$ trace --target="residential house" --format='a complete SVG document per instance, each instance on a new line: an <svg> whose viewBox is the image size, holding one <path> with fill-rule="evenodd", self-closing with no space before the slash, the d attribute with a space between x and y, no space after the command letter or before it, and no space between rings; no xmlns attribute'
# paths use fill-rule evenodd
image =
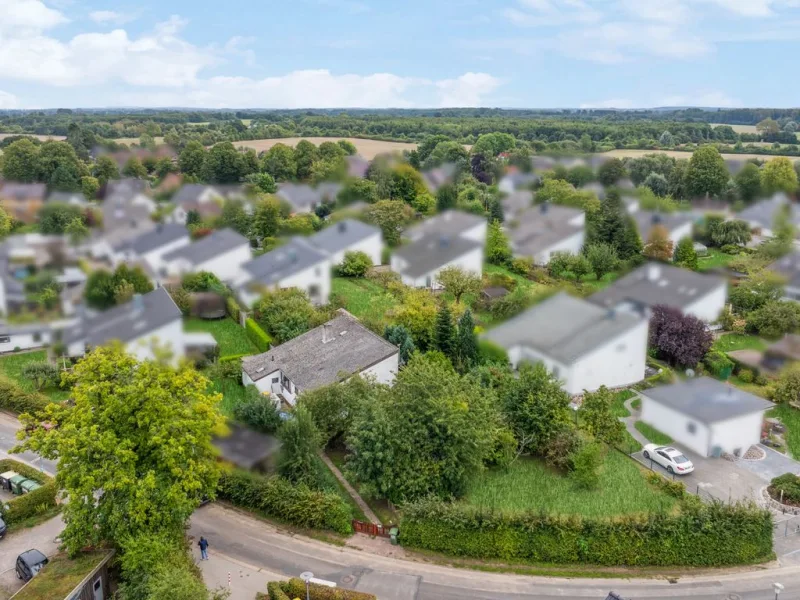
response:
<svg viewBox="0 0 800 600"><path fill-rule="evenodd" d="M291 207L293 213L309 213L314 211L316 207L324 203L334 204L338 194L341 189L341 185L336 183L324 183L314 187L307 184L299 184L287 182L279 184L277 193L276 195L287 202Z"/></svg>
<svg viewBox="0 0 800 600"><path fill-rule="evenodd" d="M698 273L690 270L660 263L651 262L642 266L621 278L608 287L590 296L589 301L603 308L647 314L649 309L656 305L665 305L709 323L716 321L727 302L727 280L723 277Z"/></svg>
<svg viewBox="0 0 800 600"><path fill-rule="evenodd" d="M531 158L531 165L535 172L552 170L555 167L557 163L555 159L551 157L543 155L533 155Z"/></svg>
<svg viewBox="0 0 800 600"><path fill-rule="evenodd" d="M127 204L146 206L150 209L150 213L155 212L157 206L155 201L150 197L151 189L149 181L140 179L128 178L127 179L113 180L108 181L105 186L101 189L100 195L103 200L104 205L110 201L114 205Z"/></svg>
<svg viewBox="0 0 800 600"><path fill-rule="evenodd" d="M755 232L762 237L772 237L776 221L784 210L788 210L789 219L795 227L800 226L800 212L787 195L783 192L774 194L771 198L760 201L749 206L740 212L736 218L746 221Z"/></svg>
<svg viewBox="0 0 800 600"><path fill-rule="evenodd" d="M366 178L370 164L369 161L358 155L346 156L347 168L348 177L359 178Z"/></svg>
<svg viewBox="0 0 800 600"><path fill-rule="evenodd" d="M522 190L529 190L541 181L541 177L533 173L526 173L518 171L508 173L501 178L498 184L498 190L503 193L510 194Z"/></svg>
<svg viewBox="0 0 800 600"><path fill-rule="evenodd" d="M611 388L629 385L645 378L649 320L633 313L607 310L582 299L572 297L562 292L529 309L516 317L486 332L482 337L506 350L514 368L524 361L544 364L551 373L562 381L566 391L573 395L607 386Z"/></svg>
<svg viewBox="0 0 800 600"><path fill-rule="evenodd" d="M415 241L429 235L435 235L443 237L461 237L474 240L485 246L487 234L488 224L486 217L457 210L448 210L429 218L414 226L409 228L404 232L403 237Z"/></svg>
<svg viewBox="0 0 800 600"><path fill-rule="evenodd" d="M179 248L163 255L162 260L166 274L170 276L182 276L186 274L204 271L212 273L218 277L221 281L230 283L238 281L244 276L243 265L252 259L252 252L249 240L232 229L226 228L214 231L210 234L188 245L183 245Z"/></svg>
<svg viewBox="0 0 800 600"><path fill-rule="evenodd" d="M154 229L156 224L151 217L157 208L156 203L145 192L149 190L149 184L140 180L130 179L131 180L108 181L101 209L103 217L102 224L102 231L95 231L90 242L90 252L95 259L110 258L114 256L114 248Z"/></svg>
<svg viewBox="0 0 800 600"><path fill-rule="evenodd" d="M47 196L46 201L47 204L56 203L65 204L82 208L87 206L89 204L85 196L79 192L71 192L53 191Z"/></svg>
<svg viewBox="0 0 800 600"><path fill-rule="evenodd" d="M441 288L437 278L439 272L448 267L458 267L479 277L482 273L484 244L468 237L442 235L431 233L407 245L397 248L391 256L391 270L399 274L403 283L411 287Z"/></svg>
<svg viewBox="0 0 800 600"><path fill-rule="evenodd" d="M769 345L765 350L758 366L767 370L775 372L782 370L787 365L800 362L800 335L796 334L786 334L783 338Z"/></svg>
<svg viewBox="0 0 800 600"><path fill-rule="evenodd" d="M224 195L213 186L201 184L185 184L173 196L171 201L175 208L168 218L173 222L186 225L189 213L193 211L197 213L202 220L212 219L221 215L224 202Z"/></svg>
<svg viewBox="0 0 800 600"><path fill-rule="evenodd" d="M75 325L66 329L62 338L68 357L80 357L89 349L103 345L115 340L123 343L127 351L141 360L155 359L157 350L163 349L170 350L174 362L184 357L193 349L212 347L216 345L213 337L206 333L187 333L183 331L182 313L164 287L160 287L144 295L135 294L131 301L91 316L81 315Z"/></svg>
<svg viewBox="0 0 800 600"><path fill-rule="evenodd" d="M42 183L20 183L7 181L0 183L0 206L15 220L28 224L35 223L38 217L39 212L43 206L46 194L46 185Z"/></svg>
<svg viewBox="0 0 800 600"><path fill-rule="evenodd" d="M520 190L510 193L501 199L501 205L506 222L513 220L519 215L533 206L533 192L530 190Z"/></svg>
<svg viewBox="0 0 800 600"><path fill-rule="evenodd" d="M52 343L54 336L54 329L50 323L35 322L22 324L10 324L4 321L0 321L0 353L3 353L44 347Z"/></svg>
<svg viewBox="0 0 800 600"><path fill-rule="evenodd" d="M317 248L329 255L332 266L340 265L344 258L345 253L358 251L363 252L369 256L373 265L380 265L383 242L382 233L379 228L354 219L345 219L326 228L311 236L308 241Z"/></svg>
<svg viewBox="0 0 800 600"><path fill-rule="evenodd" d="M792 252L772 263L768 268L782 277L786 280L784 292L784 297L788 299L800 301L800 250L793 250Z"/></svg>
<svg viewBox="0 0 800 600"><path fill-rule="evenodd" d="M293 237L289 242L242 265L243 274L234 286L242 302L248 307L252 307L261 295L264 289L278 289L296 288L306 292L312 302L318 305L327 304L331 287L331 275L330 260L327 254L313 246L309 241L301 237Z"/></svg>
<svg viewBox="0 0 800 600"><path fill-rule="evenodd" d="M586 191L594 193L601 202L605 198L606 194L606 189L601 183L594 181L596 182L590 182L580 187L580 191Z"/></svg>
<svg viewBox="0 0 800 600"><path fill-rule="evenodd" d="M693 226L693 220L690 215L677 213L667 214L645 210L637 210L631 214L636 225L639 235L645 245L650 238L653 228L660 226L666 230L669 240L673 242L673 247L677 246L678 242L685 237L691 237ZM630 211L630 207L626 207Z"/></svg>
<svg viewBox="0 0 800 600"><path fill-rule="evenodd" d="M146 262L156 275L166 271L166 264L163 257L181 248L191 245L191 240L189 232L185 226L174 223L164 224L159 223L151 230L118 245L114 248L115 252L113 259L114 265L122 262L133 263L140 261Z"/></svg>
<svg viewBox="0 0 800 600"><path fill-rule="evenodd" d="M580 253L585 240L585 215L583 211L569 207L551 204L546 202L529 209L521 214L506 228L514 256L531 257L536 264L543 265L548 264L553 253L558 252Z"/></svg>
<svg viewBox="0 0 800 600"><path fill-rule="evenodd" d="M353 315L340 308L335 318L320 326L261 354L243 358L243 385L255 385L260 392L271 395L277 402L282 401L294 405L299 394L348 379L355 375L369 376L379 383L393 384L399 365L399 349L365 327Z"/></svg>
<svg viewBox="0 0 800 600"><path fill-rule="evenodd" d="M453 183L457 169L455 164L451 163L447 163L437 167L433 168L426 171L422 172L422 179L430 193L435 194L442 186Z"/></svg>
<svg viewBox="0 0 800 600"><path fill-rule="evenodd" d="M660 386L642 391L641 420L669 436L676 442L703 456L720 456L723 452L741 457L751 446L760 443L764 413L773 406L771 402L716 379L704 376L683 381L675 384Z"/></svg>

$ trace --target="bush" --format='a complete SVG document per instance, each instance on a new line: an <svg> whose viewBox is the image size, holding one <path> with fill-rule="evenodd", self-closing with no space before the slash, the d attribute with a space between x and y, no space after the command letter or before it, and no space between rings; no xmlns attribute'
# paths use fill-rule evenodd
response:
<svg viewBox="0 0 800 600"><path fill-rule="evenodd" d="M270 434L278 430L281 424L281 418L273 400L268 396L261 394L256 387L251 385L246 388L246 399L234 406L233 415L236 420L248 426L257 431Z"/></svg>
<svg viewBox="0 0 800 600"><path fill-rule="evenodd" d="M23 377L32 380L38 391L47 387L56 386L59 382L60 378L60 374L57 366L47 361L38 361L27 364L22 370Z"/></svg>
<svg viewBox="0 0 800 600"><path fill-rule="evenodd" d="M247 336L256 346L260 352L266 352L270 347L272 341L270 337L251 317L245 320L245 327Z"/></svg>
<svg viewBox="0 0 800 600"><path fill-rule="evenodd" d="M583 519L575 516L545 515L533 512L511 514L430 500L424 500L404 506L400 538L403 545L463 557L563 564L584 563L612 566L692 566L713 567L760 562L772 558L772 525L770 513L753 505L685 504L681 514L626 515L611 519Z"/></svg>
<svg viewBox="0 0 800 600"><path fill-rule="evenodd" d="M497 363L505 366L509 362L507 352L501 347L487 340L478 340L478 346L479 362L483 364L490 363Z"/></svg>
<svg viewBox="0 0 800 600"><path fill-rule="evenodd" d="M219 497L243 508L263 512L266 516L276 518L296 526L308 528L327 529L346 535L352 533L351 519L352 515L350 506L336 493L312 490L304 485L295 486L279 476L266 477L239 470L221 475L218 489Z"/></svg>
<svg viewBox="0 0 800 600"><path fill-rule="evenodd" d="M372 266L372 260L366 253L359 251L349 251L344 253L344 258L342 263L338 268L338 274L344 277L363 277L369 270Z"/></svg>
<svg viewBox="0 0 800 600"><path fill-rule="evenodd" d="M15 414L26 413L33 413L42 410L49 402L48 398L40 394L27 392L23 390L13 381L1 375L0 376L0 410L4 410Z"/></svg>
<svg viewBox="0 0 800 600"><path fill-rule="evenodd" d="M572 468L570 476L580 488L589 489L593 489L597 488L600 482L600 470L603 464L604 458L603 449L600 443L592 441L582 445L579 450L571 456Z"/></svg>
<svg viewBox="0 0 800 600"><path fill-rule="evenodd" d="M532 257L519 257L512 260L509 268L511 271L524 277L528 277L533 269L534 266Z"/></svg>
<svg viewBox="0 0 800 600"><path fill-rule="evenodd" d="M226 307L228 315L238 324L240 323L240 316L241 308L233 297L229 296L226 300Z"/></svg>
<svg viewBox="0 0 800 600"><path fill-rule="evenodd" d="M800 477L792 473L787 473L772 479L768 489L770 496L779 501L785 504L797 505L800 504Z"/></svg>
<svg viewBox="0 0 800 600"><path fill-rule="evenodd" d="M56 499L58 488L55 482L51 477L32 467L12 459L1 459L0 464L0 472L14 471L27 478L42 484L42 487L29 493L14 498L7 503L8 509L2 511L3 519L10 525L45 512L57 504Z"/></svg>
<svg viewBox="0 0 800 600"><path fill-rule="evenodd" d="M738 376L741 381L745 383L752 383L754 380L754 372L748 369L743 369L739 371Z"/></svg>
<svg viewBox="0 0 800 600"><path fill-rule="evenodd" d="M248 353L242 353L240 354L235 354L223 356L219 358L218 363L224 363L233 362L237 364L236 361L240 361L244 357L252 355Z"/></svg>
<svg viewBox="0 0 800 600"><path fill-rule="evenodd" d="M728 378L733 370L734 364L725 353L717 351L707 352L703 360L703 363L708 370L716 377L724 380Z"/></svg>
<svg viewBox="0 0 800 600"><path fill-rule="evenodd" d="M371 594L357 591L339 588L331 588L322 585L311 583L309 586L309 596L311 600L376 600L376 596ZM300 578L292 578L282 586L284 591L292 598L304 598L306 589L305 584Z"/></svg>

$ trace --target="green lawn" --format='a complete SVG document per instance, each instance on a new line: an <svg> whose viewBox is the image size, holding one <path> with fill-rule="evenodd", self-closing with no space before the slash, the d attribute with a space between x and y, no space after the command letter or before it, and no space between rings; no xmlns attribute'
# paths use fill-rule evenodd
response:
<svg viewBox="0 0 800 600"><path fill-rule="evenodd" d="M334 277L332 281L331 295L343 297L345 309L357 317L378 321L384 320L388 311L395 307L397 303L396 299L375 282L361 278L352 278Z"/></svg>
<svg viewBox="0 0 800 600"><path fill-rule="evenodd" d="M34 362L39 362L47 360L47 354L46 350L36 350L38 351L11 354L0 357L0 372L11 379L15 380L22 389L31 392L37 391L32 381L23 377L22 371L27 364ZM41 393L47 396L54 402L62 402L69 398L69 391L54 387L41 390Z"/></svg>
<svg viewBox="0 0 800 600"><path fill-rule="evenodd" d="M616 392L611 405L611 411L613 415L618 418L621 417L626 417L630 416L630 412L625 408L624 404L627 400L636 395L634 391L625 389Z"/></svg>
<svg viewBox="0 0 800 600"><path fill-rule="evenodd" d="M646 423L638 420L635 424L635 428L647 438L652 443L660 445L665 445L673 443L672 438Z"/></svg>
<svg viewBox="0 0 800 600"><path fill-rule="evenodd" d="M763 339L753 335L743 334L729 333L721 336L714 341L712 349L723 352L728 352L745 349L764 351L769 344Z"/></svg>
<svg viewBox="0 0 800 600"><path fill-rule="evenodd" d="M675 500L649 485L644 478L643 472L634 461L614 450L609 450L603 470L599 490L581 490L567 477L551 469L536 459L520 459L507 470L489 470L474 479L468 486L467 493L462 501L477 507L510 511L530 511L598 517L637 513L668 512L675 506Z"/></svg>
<svg viewBox="0 0 800 600"><path fill-rule="evenodd" d="M698 270L702 272L722 267L726 267L730 262L737 258L737 256L724 253L715 248L708 248L708 256L698 257Z"/></svg>
<svg viewBox="0 0 800 600"><path fill-rule="evenodd" d="M238 404L242 402L246 398L245 387L238 382L227 379L225 380L218 380L212 379L212 388L214 392L219 392L223 394L223 398L219 409L227 416L232 417L234 408Z"/></svg>
<svg viewBox="0 0 800 600"><path fill-rule="evenodd" d="M786 428L785 438L788 449L794 459L800 459L800 411L790 406L783 404L779 404L768 412L766 416L779 418Z"/></svg>
<svg viewBox="0 0 800 600"><path fill-rule="evenodd" d="M188 332L204 332L211 333L219 345L220 356L225 356L241 354L258 354L258 349L246 335L246 331L230 318L226 317L222 319L210 320L195 318L188 318L184 320L184 329Z"/></svg>

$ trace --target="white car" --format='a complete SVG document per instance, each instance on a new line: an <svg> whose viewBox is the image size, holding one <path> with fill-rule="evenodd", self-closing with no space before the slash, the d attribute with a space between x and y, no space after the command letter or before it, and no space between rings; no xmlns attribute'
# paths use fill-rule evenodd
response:
<svg viewBox="0 0 800 600"><path fill-rule="evenodd" d="M669 446L659 446L655 444L649 444L644 447L643 455L646 459L650 459L665 468L668 472L676 474L687 474L695 470L693 463L678 450Z"/></svg>

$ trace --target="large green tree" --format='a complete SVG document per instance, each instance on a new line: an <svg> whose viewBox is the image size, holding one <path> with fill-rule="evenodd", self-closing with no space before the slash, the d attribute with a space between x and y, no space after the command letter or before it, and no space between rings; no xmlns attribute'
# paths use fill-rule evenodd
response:
<svg viewBox="0 0 800 600"><path fill-rule="evenodd" d="M273 237L277 235L281 224L280 203L273 195L259 199L256 205L253 217L252 226L252 233L261 238Z"/></svg>
<svg viewBox="0 0 800 600"><path fill-rule="evenodd" d="M15 451L31 450L48 459L60 461L56 482L70 500L64 504L63 515L66 526L61 538L71 554L86 546L96 546L106 542L118 545L144 532L181 536L187 520L203 497L214 497L218 476L215 452L211 443L212 435L221 432L224 421L217 408L222 395L209 393L210 381L187 365L176 370L158 362L138 362L118 345L96 349L63 375L71 390L71 403L51 403L39 413L21 415L24 439Z"/></svg>
<svg viewBox="0 0 800 600"><path fill-rule="evenodd" d="M92 170L92 174L96 177L100 185L105 185L110 180L114 180L119 179L120 175L119 169L117 164L109 155L102 155L98 157Z"/></svg>
<svg viewBox="0 0 800 600"><path fill-rule="evenodd" d="M280 475L295 484L304 484L313 488L319 485L318 454L320 448L321 436L315 424L313 416L306 407L300 405L295 410L291 418L284 423L279 430L278 434L281 441L281 447L278 459L278 471Z"/></svg>
<svg viewBox="0 0 800 600"><path fill-rule="evenodd" d="M231 142L222 142L214 145L208 152L205 158L202 171L202 177L208 181L214 183L228 184L237 183L246 175L246 167L243 154L236 149Z"/></svg>
<svg viewBox="0 0 800 600"><path fill-rule="evenodd" d="M319 156L317 147L312 143L304 139L299 141L294 150L294 157L296 165L296 177L301 180L307 180L311 178L313 165Z"/></svg>
<svg viewBox="0 0 800 600"><path fill-rule="evenodd" d="M752 163L748 162L736 176L734 179L739 197L746 202L751 202L759 196L761 192L761 173L759 167Z"/></svg>
<svg viewBox="0 0 800 600"><path fill-rule="evenodd" d="M304 291L294 288L266 292L255 308L257 320L274 336L276 343L282 343L300 335L312 327L315 311Z"/></svg>
<svg viewBox="0 0 800 600"><path fill-rule="evenodd" d="M37 161L37 180L48 184L54 189L69 191L75 191L80 190L80 177L86 173L73 147L65 142L53 141L47 141L40 146Z"/></svg>
<svg viewBox="0 0 800 600"><path fill-rule="evenodd" d="M387 244L391 246L398 244L400 241L402 232L404 228L414 217L414 211L407 203L397 200L381 200L370 206L366 212L368 219L382 230L383 237Z"/></svg>
<svg viewBox="0 0 800 600"><path fill-rule="evenodd" d="M761 181L764 192L768 194L779 192L794 193L798 188L798 177L789 158L779 157L768 161L763 169Z"/></svg>
<svg viewBox="0 0 800 600"><path fill-rule="evenodd" d="M33 182L37 180L38 174L38 164L39 146L36 145L29 139L24 138L12 143L3 150L3 163L2 173L4 178L10 181L27 182Z"/></svg>
<svg viewBox="0 0 800 600"><path fill-rule="evenodd" d="M202 176L206 158L207 152L203 144L198 141L190 141L181 152L178 159L178 165L181 172L187 175L198 178Z"/></svg>
<svg viewBox="0 0 800 600"><path fill-rule="evenodd" d="M717 148L711 145L706 145L695 150L691 158L685 175L687 191L691 196L699 197L707 195L712 196L718 196L725 190L730 176L724 161Z"/></svg>
<svg viewBox="0 0 800 600"><path fill-rule="evenodd" d="M265 152L262 158L262 167L264 171L272 176L277 181L289 181L295 179L297 167L295 161L295 154L292 148L284 144L278 143Z"/></svg>
<svg viewBox="0 0 800 600"><path fill-rule="evenodd" d="M453 362L455 355L456 331L453 323L452 314L447 303L443 302L437 313L434 330L433 349L440 351Z"/></svg>

